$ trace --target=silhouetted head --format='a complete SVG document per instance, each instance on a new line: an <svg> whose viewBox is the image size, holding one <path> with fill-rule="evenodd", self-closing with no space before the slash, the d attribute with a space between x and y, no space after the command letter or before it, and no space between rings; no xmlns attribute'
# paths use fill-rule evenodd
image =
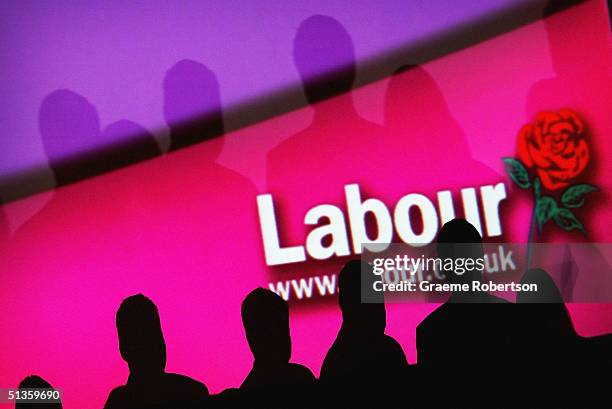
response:
<svg viewBox="0 0 612 409"><path fill-rule="evenodd" d="M150 374L157 374L164 371L166 362L166 347L161 327L159 314L156 306L150 299L141 294L138 294L127 298L122 302L116 315L116 322L119 339L119 345L122 358L128 363L131 374L145 375Z"/></svg>
<svg viewBox="0 0 612 409"><path fill-rule="evenodd" d="M42 101L39 112L39 129L46 155L52 168L56 170L66 158L89 152L102 142L99 117L95 107L84 97L70 90L62 89L51 93Z"/></svg>
<svg viewBox="0 0 612 409"><path fill-rule="evenodd" d="M119 120L108 125L103 132L103 137L106 142L115 146L126 146L122 152L123 160L126 165L158 156L161 152L159 145L152 134L139 124L128 120Z"/></svg>
<svg viewBox="0 0 612 409"><path fill-rule="evenodd" d="M373 274L372 267L368 264L355 259L347 262L340 272L338 277L339 303L343 317L343 326L349 329L371 334L383 334L386 326L386 313L384 304L384 300L381 293L369 293L373 300L378 302L366 303L361 301L362 281L362 268L363 270L363 277L368 281L364 285L364 290L370 290L377 277Z"/></svg>
<svg viewBox="0 0 612 409"><path fill-rule="evenodd" d="M163 81L164 99L164 104L163 108L165 120L171 130L171 149L175 149L223 134L223 122L219 86L215 74L203 64L192 60L185 59L178 62L168 70ZM214 157L218 156L223 144L219 142L213 148L219 151L214 153Z"/></svg>
<svg viewBox="0 0 612 409"><path fill-rule="evenodd" d="M38 375L30 375L23 379L20 383L18 389L53 389L52 385ZM15 404L15 409L62 409L62 403L27 403L19 402Z"/></svg>
<svg viewBox="0 0 612 409"><path fill-rule="evenodd" d="M289 362L291 355L291 344L289 324L289 304L274 292L261 288L257 288L248 294L242 303L241 314L247 340L250 348L256 361L262 363L268 363L281 364Z"/></svg>
<svg viewBox="0 0 612 409"><path fill-rule="evenodd" d="M456 264L462 259L471 258L475 260L484 256L482 244L482 238L476 228L470 223L464 219L453 219L443 225L438 234L437 239L437 249L438 257L444 261L446 259L452 259ZM451 283L462 283L480 280L482 271L474 269L460 274L456 272L445 272L448 279Z"/></svg>
<svg viewBox="0 0 612 409"><path fill-rule="evenodd" d="M299 26L294 41L294 47L293 51L295 64L301 77L307 99L311 104L331 96L350 91L355 79L355 54L352 40L348 32L338 21L331 17L320 15L314 15L304 20ZM321 78L321 73L326 73L325 78Z"/></svg>

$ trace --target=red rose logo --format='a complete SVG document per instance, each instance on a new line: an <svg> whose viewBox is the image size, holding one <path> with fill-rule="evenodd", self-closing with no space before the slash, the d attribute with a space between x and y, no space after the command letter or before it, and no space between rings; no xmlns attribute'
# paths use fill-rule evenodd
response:
<svg viewBox="0 0 612 409"><path fill-rule="evenodd" d="M567 231L576 229L586 233L583 225L574 212L584 204L588 195L598 190L596 186L586 183L570 184L571 181L584 171L589 161L589 148L585 139L585 126L580 117L574 112L568 109L564 109L557 112L542 112L537 115L535 123L523 126L518 135L518 159L509 157L503 158L506 172L515 185L524 190L533 192L534 204L529 233L528 243L532 243L535 227L540 231L552 219L558 226ZM565 188L558 198L552 197L551 192L561 188ZM529 174L528 169L534 170L535 175Z"/></svg>
<svg viewBox="0 0 612 409"><path fill-rule="evenodd" d="M527 124L521 129L518 139L518 156L525 166L536 171L544 187L551 191L568 186L570 181L580 174L585 168L589 161L589 149L585 139L585 128L581 119L576 113L568 109L562 109L558 113L550 112L542 112L537 115L535 124Z"/></svg>

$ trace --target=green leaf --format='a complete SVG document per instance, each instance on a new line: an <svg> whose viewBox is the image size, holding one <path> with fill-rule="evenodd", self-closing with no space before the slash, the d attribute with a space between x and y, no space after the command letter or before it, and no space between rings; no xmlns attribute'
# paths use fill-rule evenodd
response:
<svg viewBox="0 0 612 409"><path fill-rule="evenodd" d="M520 161L513 158L502 158L505 165L505 169L510 178L522 189L526 189L530 187L530 183L528 174L526 169Z"/></svg>
<svg viewBox="0 0 612 409"><path fill-rule="evenodd" d="M579 184L568 187L561 197L561 201L567 208L576 208L582 206L584 203L585 197L587 194L598 190L598 188L592 185L588 184Z"/></svg>
<svg viewBox="0 0 612 409"><path fill-rule="evenodd" d="M552 197L546 196L542 196L536 200L536 210L535 208L537 223L538 221L538 230L541 231L543 225L551 219L558 211L558 207L556 201Z"/></svg>
<svg viewBox="0 0 612 409"><path fill-rule="evenodd" d="M569 209L563 208L559 208L553 217L557 225L567 231L570 231L574 229L578 229L585 233L584 228L582 224Z"/></svg>
<svg viewBox="0 0 612 409"><path fill-rule="evenodd" d="M539 198L541 195L541 182L539 178L537 177L536 177L533 183L534 187L534 191L536 198Z"/></svg>

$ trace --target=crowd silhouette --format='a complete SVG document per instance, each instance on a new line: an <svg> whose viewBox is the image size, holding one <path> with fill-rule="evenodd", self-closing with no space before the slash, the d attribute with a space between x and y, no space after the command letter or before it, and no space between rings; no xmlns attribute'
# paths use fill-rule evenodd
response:
<svg viewBox="0 0 612 409"><path fill-rule="evenodd" d="M532 376L549 377L561 374L567 376L611 369L612 336L585 338L577 334L559 291L551 277L543 269L530 269L523 275L521 283L537 283L537 292L518 293L515 304L483 292L454 293L419 325L417 332L418 363L410 366L400 344L385 333L385 306L383 296L369 303L361 302L363 277L375 277L369 264L359 260L349 260L339 273L339 306L342 313L342 325L323 362L319 380L304 366L291 362L290 316L288 303L272 291L259 287L248 294L242 304L241 313L246 339L254 358L252 368L240 386L211 396L203 383L185 376L165 371L167 349L157 308L153 301L141 294L130 296L121 303L116 315L116 323L120 353L130 369L126 384L111 390L104 409L153 408L197 408L240 404L266 404L270 407L298 396L301 403L323 400L330 403L353 404L372 398L387 400L386 396L377 396L381 389L392 390L410 383L424 387L426 376L435 373L453 379L453 387L462 388L475 382L468 374L486 375L477 382L487 382L487 375L505 370L507 377L496 377L500 391L508 386L504 383L520 376L529 380ZM482 257L482 239L473 225L463 219L452 219L441 228L437 238L438 257ZM33 375L25 378L18 388L52 388L43 378ZM482 279L477 271L472 274L449 273L448 280L452 283ZM16 408L27 408L28 403L18 403ZM61 402L48 407L61 407Z"/></svg>

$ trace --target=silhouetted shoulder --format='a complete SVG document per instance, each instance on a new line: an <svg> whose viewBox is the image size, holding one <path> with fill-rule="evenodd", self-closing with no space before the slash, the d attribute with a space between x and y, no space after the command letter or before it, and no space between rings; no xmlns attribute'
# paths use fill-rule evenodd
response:
<svg viewBox="0 0 612 409"><path fill-rule="evenodd" d="M408 366L408 363L403 349L401 345L393 338L387 335L384 335L383 340L383 344L385 349L389 355L389 357L401 367Z"/></svg>
<svg viewBox="0 0 612 409"><path fill-rule="evenodd" d="M311 370L304 366L299 364L289 363L287 370L288 376L290 379L294 379L297 383L303 384L304 383L308 383L316 381L316 379Z"/></svg>
<svg viewBox="0 0 612 409"><path fill-rule="evenodd" d="M513 304L509 302L509 301L499 297L493 295L487 294L486 293L486 298L488 299L487 303L500 304Z"/></svg>
<svg viewBox="0 0 612 409"><path fill-rule="evenodd" d="M463 318L468 319L476 313L486 309L488 304L503 305L507 306L504 310L510 310L513 304L502 298L485 293L484 293L481 300L479 302L469 303L453 303L447 302L440 306L427 316L417 327L417 336L426 332L432 327L443 321L448 325L451 325L458 322L449 322L448 315L456 316L457 320Z"/></svg>
<svg viewBox="0 0 612 409"><path fill-rule="evenodd" d="M424 334L429 330L431 326L435 325L438 321L443 320L444 315L445 315L449 305L450 304L446 303L441 305L433 311L426 317L425 317L417 327L417 342L419 334Z"/></svg>
<svg viewBox="0 0 612 409"><path fill-rule="evenodd" d="M125 407L127 404L127 390L126 386L121 386L117 387L111 391L104 406L104 409L116 409Z"/></svg>
<svg viewBox="0 0 612 409"><path fill-rule="evenodd" d="M209 396L209 392L207 387L202 383L186 376L178 374L170 373L165 373L165 382L167 387L185 393L181 396L197 398Z"/></svg>

